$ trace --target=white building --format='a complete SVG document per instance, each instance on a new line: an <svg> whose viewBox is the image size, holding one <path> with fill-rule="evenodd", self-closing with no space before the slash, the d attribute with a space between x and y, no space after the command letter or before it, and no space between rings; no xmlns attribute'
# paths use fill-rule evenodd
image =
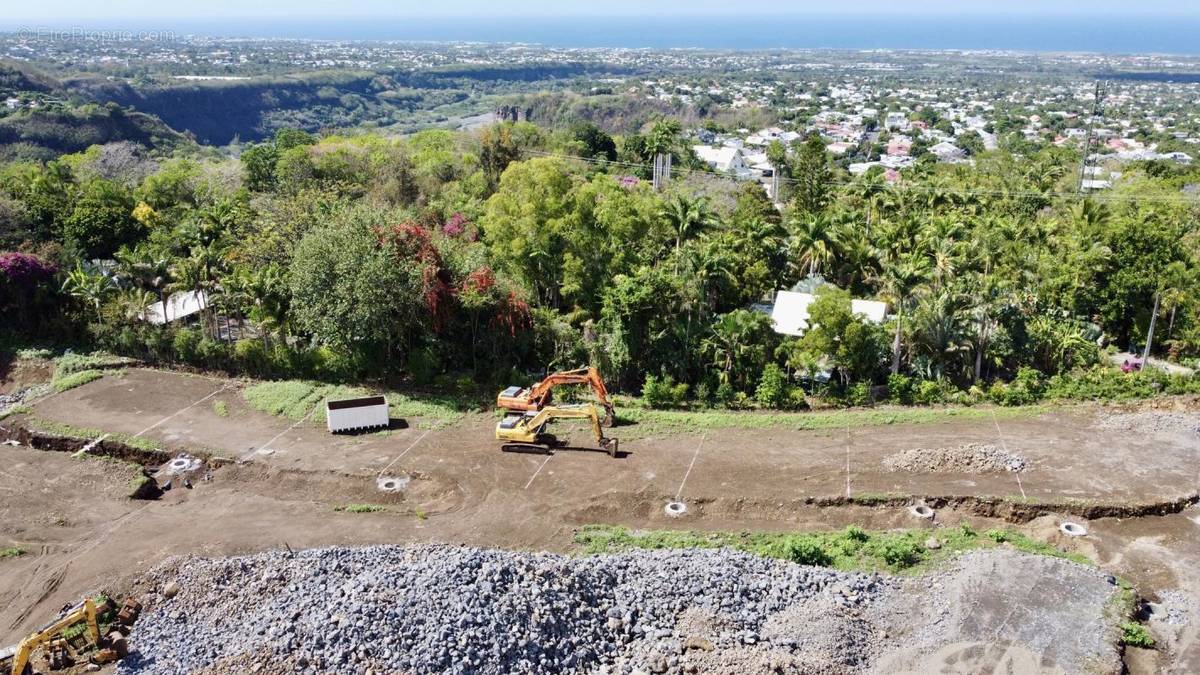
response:
<svg viewBox="0 0 1200 675"><path fill-rule="evenodd" d="M930 152L937 157L939 161L948 162L964 159L966 155L965 151L952 143L944 141L929 148Z"/></svg>
<svg viewBox="0 0 1200 675"><path fill-rule="evenodd" d="M188 291L174 293L168 297L166 305L166 315L163 317L163 304L159 302L153 303L146 307L142 314L142 319L156 325L160 325L193 315L199 312L206 306L207 298L205 292Z"/></svg>
<svg viewBox="0 0 1200 675"><path fill-rule="evenodd" d="M817 299L813 294L789 291L778 291L771 313L774 330L778 333L793 336L802 336L808 326L808 306ZM853 313L873 323L882 323L886 315L887 303L875 301L851 299L851 309Z"/></svg>
<svg viewBox="0 0 1200 675"><path fill-rule="evenodd" d="M750 177L750 171L740 149L726 146L718 147L703 145L696 145L691 147L698 157L717 172L735 175L739 177Z"/></svg>

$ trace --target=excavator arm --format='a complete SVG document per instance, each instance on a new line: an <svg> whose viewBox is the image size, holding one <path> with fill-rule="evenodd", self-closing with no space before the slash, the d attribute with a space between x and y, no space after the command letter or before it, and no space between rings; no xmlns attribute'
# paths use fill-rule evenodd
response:
<svg viewBox="0 0 1200 675"><path fill-rule="evenodd" d="M24 675L37 648L46 644L67 629L81 622L85 622L87 632L92 644L100 645L99 625L97 618L97 608L93 600L87 599L21 641L17 646L9 669L12 675Z"/></svg>
<svg viewBox="0 0 1200 675"><path fill-rule="evenodd" d="M548 406L531 415L527 413L521 416L511 415L498 423L496 433L497 439L510 442L503 447L507 450L518 450L520 446L546 448L544 429L549 422L556 419L586 419L590 421L593 435L602 448L615 458L619 441L615 438L605 437L599 416L594 405L585 404L574 406Z"/></svg>
<svg viewBox="0 0 1200 675"><path fill-rule="evenodd" d="M613 426L615 419L615 411L604 382L597 369L592 366L573 370L554 373L527 389L512 386L501 392L497 400L498 406L505 409L520 411L539 411L551 404L553 388L560 385L585 384L590 385L606 414L601 421L601 426Z"/></svg>

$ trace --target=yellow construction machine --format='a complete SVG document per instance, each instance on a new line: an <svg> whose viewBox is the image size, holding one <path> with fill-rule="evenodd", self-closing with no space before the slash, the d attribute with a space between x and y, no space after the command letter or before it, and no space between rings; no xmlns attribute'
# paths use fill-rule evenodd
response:
<svg viewBox="0 0 1200 675"><path fill-rule="evenodd" d="M110 663L124 657L129 651L124 635L140 613L141 605L130 599L117 615L112 626L115 630L109 636L101 637L99 616L115 610L110 600L104 599L102 607L98 608L96 601L89 598L74 606L66 608L59 616L28 636L14 647L0 650L0 675L31 675L34 671L32 660L37 650L44 647L47 665L51 671L72 667L81 663L85 653L91 652L90 662L98 664Z"/></svg>
<svg viewBox="0 0 1200 675"><path fill-rule="evenodd" d="M528 412L520 414L509 414L499 421L496 428L496 439L503 442L501 449L507 452L549 452L558 447L563 447L563 443L545 430L549 422L556 419L585 419L591 422L593 434L602 449L613 457L617 457L618 439L604 436L599 415L594 405L589 404L566 406L546 406L535 412Z"/></svg>
<svg viewBox="0 0 1200 675"><path fill-rule="evenodd" d="M615 412L603 379L595 367L587 367L573 370L557 372L549 375L541 381L528 388L513 386L506 388L497 395L497 407L514 412L536 412L551 404L553 390L557 385L586 384L592 388L605 413L601 420L601 426L612 427L615 422Z"/></svg>

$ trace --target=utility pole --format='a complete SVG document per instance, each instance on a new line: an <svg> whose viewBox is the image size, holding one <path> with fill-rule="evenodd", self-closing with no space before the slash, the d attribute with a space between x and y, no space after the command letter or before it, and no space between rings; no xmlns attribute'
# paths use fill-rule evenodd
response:
<svg viewBox="0 0 1200 675"><path fill-rule="evenodd" d="M656 191L661 191L671 179L672 157L669 153L656 153L653 166L653 186Z"/></svg>
<svg viewBox="0 0 1200 675"><path fill-rule="evenodd" d="M1146 342L1142 356L1142 367L1145 368L1148 363L1147 360L1150 354L1153 338L1160 302L1161 291L1156 291L1154 298L1154 304L1149 326Z"/></svg>

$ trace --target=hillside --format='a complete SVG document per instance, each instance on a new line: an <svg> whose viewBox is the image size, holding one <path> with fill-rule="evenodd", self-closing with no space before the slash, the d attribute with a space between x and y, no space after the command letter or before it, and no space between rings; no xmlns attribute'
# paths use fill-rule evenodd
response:
<svg viewBox="0 0 1200 675"><path fill-rule="evenodd" d="M71 79L64 83L72 92L95 101L112 102L158 116L173 128L193 133L200 143L222 145L235 140L262 140L282 128L297 128L312 132L363 125L383 126L413 122L414 116L451 105L480 100L481 96L497 93L516 93L539 90L550 82L589 74L587 67L575 64L529 64L509 67L455 66L423 71L322 71L280 76L267 76L233 80L159 80L133 84L90 77ZM432 121L438 116L423 115Z"/></svg>
<svg viewBox="0 0 1200 675"><path fill-rule="evenodd" d="M129 141L157 150L167 150L192 141L188 137L172 129L155 116L128 111L114 104L103 105L87 104L79 107L63 106L19 110L0 119L0 160L25 159L50 160L64 154L82 151L93 145Z"/></svg>

